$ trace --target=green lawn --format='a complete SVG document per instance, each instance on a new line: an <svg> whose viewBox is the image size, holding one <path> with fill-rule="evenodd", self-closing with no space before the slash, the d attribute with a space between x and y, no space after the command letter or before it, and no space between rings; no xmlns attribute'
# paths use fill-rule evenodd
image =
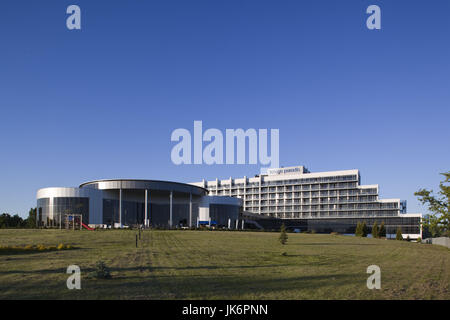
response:
<svg viewBox="0 0 450 320"><path fill-rule="evenodd" d="M145 231L139 247L135 248L136 231L127 230L103 231L15 230L0 230L0 245L55 245L59 243L70 244L78 248L71 250L8 254L0 254L0 299L238 299L450 299L450 250L445 247L397 241L314 234L289 234L288 245L282 246L278 241L279 233L200 231ZM82 290L68 290L66 286L66 268L73 264L80 266L83 275L87 275L101 258L111 270L112 279L102 280L82 278ZM381 268L381 290L370 290L366 288L367 267L374 264Z"/></svg>

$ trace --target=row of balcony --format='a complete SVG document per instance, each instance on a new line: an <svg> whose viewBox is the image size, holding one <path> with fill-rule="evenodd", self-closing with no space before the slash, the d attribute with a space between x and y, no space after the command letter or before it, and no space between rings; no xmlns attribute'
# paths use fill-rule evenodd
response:
<svg viewBox="0 0 450 320"><path fill-rule="evenodd" d="M346 183L344 184L327 185L325 186L305 185L301 187L300 186L284 187L258 187L236 188L231 188L232 191L249 192L257 192L261 189L262 192L269 192L302 191L329 190L342 189L346 189L357 188L358 185L355 183ZM209 188L210 191L221 190L230 190L230 187L225 186L221 186L217 187L214 186Z"/></svg>
<svg viewBox="0 0 450 320"><path fill-rule="evenodd" d="M321 211L317 210L313 211L296 211L290 210L268 211L264 211L260 212L256 210L250 211L252 210L246 210L258 214L266 215L270 215L291 214L301 216L312 216L323 215L340 217L345 216L397 216L399 211L393 210L382 210L362 211L364 212L358 211L353 211L349 210L345 211Z"/></svg>
<svg viewBox="0 0 450 320"><path fill-rule="evenodd" d="M226 196L257 196L261 195L263 197L274 197L278 195L278 197L295 197L299 198L301 197L305 198L314 197L335 196L339 195L344 196L356 196L373 195L377 195L377 189L365 189L357 190L351 189L349 190L337 190L327 191L305 192L301 192L279 193L270 193L248 192L244 193L244 192L230 192L225 190L221 190L217 192L217 193L213 191L209 194L213 195Z"/></svg>
<svg viewBox="0 0 450 320"><path fill-rule="evenodd" d="M348 211L352 212L365 211L365 212L370 211L386 211L386 210L394 212L398 212L399 208L376 208L372 207L354 208L337 208L333 209L329 208L303 208L281 207L262 207L261 210L262 213L271 212L296 212L300 213L321 212L343 212ZM253 211L259 214L259 207L251 206L244 209L248 211Z"/></svg>
<svg viewBox="0 0 450 320"><path fill-rule="evenodd" d="M375 196L378 194L357 194L350 192L334 192L329 194L311 194L307 195L293 194L276 194L266 195L264 194L260 196L259 194L236 195L230 195L233 196L238 196L242 198L249 199L291 199L295 198L299 199L301 198L305 199L314 198L327 198L340 196L343 197L354 197L354 198L371 196Z"/></svg>
<svg viewBox="0 0 450 320"><path fill-rule="evenodd" d="M356 174L351 176L339 176L316 178L294 179L289 180L269 181L262 181L261 183L262 186L276 186L297 185L302 185L309 184L307 185L316 184L336 183L349 182L357 182L358 180ZM253 186L258 187L260 184L259 182L250 182L246 183L233 183L231 187ZM220 186L224 187L225 186L229 188L231 183L225 181L221 182Z"/></svg>
<svg viewBox="0 0 450 320"><path fill-rule="evenodd" d="M259 199L258 197L251 197L241 198L245 201L255 201L259 202L261 199L261 203L267 203L268 201L271 203L301 203L308 204L312 203L316 204L321 203L327 204L328 203L355 203L372 202L376 202L378 201L377 197L373 196L363 196L361 197L350 197L342 198L344 197L334 198L304 198L300 199L294 198L286 198L282 199L278 198L263 198Z"/></svg>
<svg viewBox="0 0 450 320"><path fill-rule="evenodd" d="M231 194L244 194L275 193L299 192L303 192L307 191L308 192L312 191L323 192L328 192L344 190L351 190L355 192L355 194L377 194L377 188L361 189L356 188L358 187L338 187L336 188L320 189L286 190L267 190L261 189L241 189L237 190L221 189L215 190L217 189L210 189L209 191L212 193L225 193L229 194L231 191Z"/></svg>
<svg viewBox="0 0 450 320"><path fill-rule="evenodd" d="M341 214L338 215L332 212L326 213L315 213L311 214L307 213L278 213L268 214L265 216L270 216L272 217L288 219L303 218L360 218L364 218L385 217L395 217L399 215L396 213L388 213L366 214L357 214L353 213Z"/></svg>
<svg viewBox="0 0 450 320"><path fill-rule="evenodd" d="M397 203L352 203L350 204L305 204L294 206L301 210L300 206L306 209L307 208L312 207L313 209L321 206L321 208L328 209L360 209L399 209ZM288 207L295 203L285 203L283 206L283 203L271 203L269 204L261 204L261 208L278 207L282 208L287 206ZM259 203L250 203L248 202L244 205L247 207L259 207Z"/></svg>

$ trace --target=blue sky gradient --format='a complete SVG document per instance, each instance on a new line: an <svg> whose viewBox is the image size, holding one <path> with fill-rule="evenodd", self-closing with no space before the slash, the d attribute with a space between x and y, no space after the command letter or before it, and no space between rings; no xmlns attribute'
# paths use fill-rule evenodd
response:
<svg viewBox="0 0 450 320"><path fill-rule="evenodd" d="M425 212L413 195L420 187L436 189L441 177L438 173L450 170L450 135L448 127L450 112L450 1L312 0L305 1L203 0L41 1L3 0L0 4L0 211L26 216L29 208L35 205L35 194L38 188L53 186L76 186L87 180L107 178L135 178L170 180L188 182L204 179L250 176L259 172L258 165L174 165L171 161L171 132L178 127L193 130L193 120L202 120L204 128L276 128L280 130L280 162L281 166L304 165L314 172L360 168L363 184L380 184L380 197L407 199L409 212ZM71 4L80 5L82 12L82 31L69 31L66 27L66 8ZM380 5L382 12L382 30L369 31L366 27L366 8L372 4Z"/></svg>

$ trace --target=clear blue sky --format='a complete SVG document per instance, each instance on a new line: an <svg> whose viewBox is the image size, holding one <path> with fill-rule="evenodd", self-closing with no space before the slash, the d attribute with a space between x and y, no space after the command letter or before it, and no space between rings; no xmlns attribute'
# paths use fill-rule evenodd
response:
<svg viewBox="0 0 450 320"><path fill-rule="evenodd" d="M256 174L260 171L256 165L212 166L204 165L176 166L170 161L171 133L176 128L192 129L194 120L202 120L205 128L278 128L280 132L280 165L306 165L312 172L360 168L363 184L380 184L380 197L407 199L409 212L424 211L412 194L421 187L437 188L441 173L450 169L449 117L450 111L450 1L320 0L269 0L193 0L41 1L1 0L0 5L0 211L26 216L29 208L35 205L36 189L52 186L76 186L87 180L106 178L139 178L172 180L185 182ZM370 31L365 27L366 9L372 3L382 8L382 31ZM80 5L82 12L82 31L69 31L66 27L66 8L71 4Z"/></svg>

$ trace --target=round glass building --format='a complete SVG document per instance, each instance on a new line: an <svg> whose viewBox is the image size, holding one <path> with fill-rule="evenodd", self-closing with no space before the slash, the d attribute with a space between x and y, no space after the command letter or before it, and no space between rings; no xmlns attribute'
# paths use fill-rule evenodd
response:
<svg viewBox="0 0 450 320"><path fill-rule="evenodd" d="M169 228L178 227L193 227L202 224L214 225L218 227L227 227L236 226L240 214L241 200L237 198L217 196L208 196L208 191L204 188L188 184L175 182L152 180L117 179L113 180L100 180L83 183L77 188L44 188L37 191L37 225L44 227L62 227L68 215L81 215L84 225L108 227L139 226L148 226Z"/></svg>

